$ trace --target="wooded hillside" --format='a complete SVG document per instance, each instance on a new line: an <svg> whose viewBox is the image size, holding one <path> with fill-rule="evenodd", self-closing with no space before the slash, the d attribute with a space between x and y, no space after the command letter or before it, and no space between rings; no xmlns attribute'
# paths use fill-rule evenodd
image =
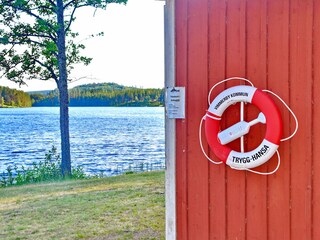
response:
<svg viewBox="0 0 320 240"><path fill-rule="evenodd" d="M32 103L30 96L30 95L22 91L8 88L9 87L4 87L0 86L0 108L7 107L31 107Z"/></svg>
<svg viewBox="0 0 320 240"><path fill-rule="evenodd" d="M70 106L162 106L164 101L164 89L145 89L133 87L128 87L114 83L100 83L98 84L89 84L78 86L69 90ZM33 106L59 106L58 98L58 94L57 90L55 90L46 95L40 94L30 94L33 101Z"/></svg>

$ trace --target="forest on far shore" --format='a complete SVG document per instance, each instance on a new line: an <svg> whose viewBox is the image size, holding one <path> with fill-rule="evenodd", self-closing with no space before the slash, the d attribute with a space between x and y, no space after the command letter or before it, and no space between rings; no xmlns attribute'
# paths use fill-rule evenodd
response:
<svg viewBox="0 0 320 240"><path fill-rule="evenodd" d="M20 90L12 89L8 87L4 87L0 86L0 108L15 107L30 107L32 106L32 102L31 98L29 94L24 92Z"/></svg>
<svg viewBox="0 0 320 240"><path fill-rule="evenodd" d="M70 106L163 106L164 102L164 89L154 89L152 88L146 89L134 87L129 87L121 85L114 83L100 83L96 84L87 84L78 86L71 89L69 91ZM35 92L30 94L32 101L32 106L38 107L39 106L59 106L58 93L57 89L49 92Z"/></svg>

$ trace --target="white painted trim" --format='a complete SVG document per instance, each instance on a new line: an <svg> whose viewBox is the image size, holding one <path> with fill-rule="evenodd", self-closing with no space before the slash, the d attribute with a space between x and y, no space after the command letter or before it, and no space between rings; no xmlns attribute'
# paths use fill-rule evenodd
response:
<svg viewBox="0 0 320 240"><path fill-rule="evenodd" d="M176 136L175 119L169 119L166 115L165 122L165 143L166 173L165 187L166 207L166 240L176 240L176 146L175 142ZM166 0L166 4L164 7L165 29L165 87L174 87L175 85L175 17L174 10L175 0Z"/></svg>

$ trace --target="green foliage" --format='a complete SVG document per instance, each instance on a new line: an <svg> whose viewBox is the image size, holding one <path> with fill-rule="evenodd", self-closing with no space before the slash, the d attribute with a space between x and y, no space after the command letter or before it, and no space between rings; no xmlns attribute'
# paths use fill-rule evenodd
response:
<svg viewBox="0 0 320 240"><path fill-rule="evenodd" d="M72 65L81 63L87 65L91 62L91 58L81 55L81 51L86 47L75 39L79 33L71 31L71 26L75 19L75 13L80 8L89 7L105 9L108 3L126 3L128 0L60 0L56 1L38 0L0 0L0 45L2 45L0 52L0 70L6 78L21 84L25 84L25 80L37 79L46 80L53 79L57 82L60 80L61 68L59 70L59 62L66 65L68 74L73 69ZM90 37L98 36L102 36L103 33L91 34Z"/></svg>
<svg viewBox="0 0 320 240"><path fill-rule="evenodd" d="M88 84L79 86L69 90L70 106L159 106L163 105L164 101L164 89L144 89L133 87L128 87L114 83L101 83L99 84ZM33 106L58 106L58 91L53 91L48 94L40 96L32 94L31 97L33 101Z"/></svg>
<svg viewBox="0 0 320 240"><path fill-rule="evenodd" d="M0 177L0 187L4 187L14 185L20 185L30 183L35 183L39 182L59 180L63 180L64 178L61 173L61 160L56 148L53 146L45 155L45 160L37 163L34 162L31 167L26 168L22 165L20 169L17 165L12 166L8 166L5 172ZM73 167L71 177L73 179L82 179L87 178L81 166Z"/></svg>
<svg viewBox="0 0 320 240"><path fill-rule="evenodd" d="M0 86L0 108L3 107L9 107L7 106L16 107L31 107L32 105L32 101L29 94L26 93L22 91L8 88L9 87L4 87Z"/></svg>

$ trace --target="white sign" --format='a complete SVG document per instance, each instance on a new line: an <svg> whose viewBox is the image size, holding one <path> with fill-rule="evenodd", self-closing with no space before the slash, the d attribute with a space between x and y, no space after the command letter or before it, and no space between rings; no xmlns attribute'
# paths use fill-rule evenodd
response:
<svg viewBox="0 0 320 240"><path fill-rule="evenodd" d="M184 119L185 117L185 87L167 87L166 92L166 114L168 118L173 119Z"/></svg>

